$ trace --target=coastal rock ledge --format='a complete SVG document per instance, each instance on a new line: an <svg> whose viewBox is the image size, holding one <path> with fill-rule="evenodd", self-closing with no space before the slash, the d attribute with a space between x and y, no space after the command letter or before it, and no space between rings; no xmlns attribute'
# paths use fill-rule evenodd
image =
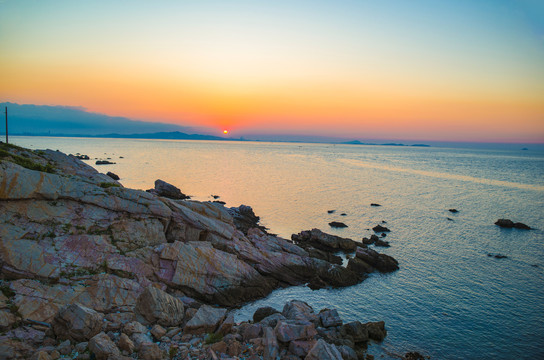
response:
<svg viewBox="0 0 544 360"><path fill-rule="evenodd" d="M100 173L75 157L51 150L33 151L1 143L0 156L0 328L8 333L0 337L0 353L9 348L6 358L16 357L43 345L44 339L55 334L50 324L56 324L55 329L69 329L78 316L85 316L82 331L57 336L68 341L88 341L95 349L109 349L111 345L100 331L114 331L136 320L147 326L156 325L159 334L175 323L189 321L202 303L231 307L265 296L277 287L305 284L315 287L352 285L363 280L371 270L391 271L397 268L395 261L349 244L349 249L358 251L351 266L345 267L317 257L290 241L267 233L260 227L238 229L231 213L222 204L174 199L142 191L125 188L109 176ZM152 358L156 352L149 334L135 330L121 341L126 349L134 347ZM103 317L103 328L98 329L95 319ZM270 335L265 342L275 345ZM78 307L65 308L73 303Z"/></svg>

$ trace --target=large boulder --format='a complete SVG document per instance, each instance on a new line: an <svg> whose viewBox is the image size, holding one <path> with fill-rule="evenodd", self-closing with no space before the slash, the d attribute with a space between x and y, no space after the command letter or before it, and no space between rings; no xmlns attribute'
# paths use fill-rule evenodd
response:
<svg viewBox="0 0 544 360"><path fill-rule="evenodd" d="M358 248L356 251L356 257L375 268L381 272L391 272L399 269L398 262L393 257L383 254L381 254L371 249Z"/></svg>
<svg viewBox="0 0 544 360"><path fill-rule="evenodd" d="M368 337L371 339L378 341L382 341L385 337L387 334L384 321L380 321L376 322L370 322L365 324L366 327L368 331Z"/></svg>
<svg viewBox="0 0 544 360"><path fill-rule="evenodd" d="M267 229L263 226L259 225L260 217L256 215L251 207L247 205L241 205L238 207L234 207L227 209L233 218L234 223L237 229L248 235L249 231L256 228L266 233Z"/></svg>
<svg viewBox="0 0 544 360"><path fill-rule="evenodd" d="M319 314L319 318L323 327L334 327L342 325L342 320L339 315L336 309L328 310L330 309L322 309Z"/></svg>
<svg viewBox="0 0 544 360"><path fill-rule="evenodd" d="M303 231L298 234L293 234L291 237L293 241L303 248L312 247L328 252L341 250L346 252L353 251L362 244L358 243L351 239L328 234L318 229L314 229L307 231Z"/></svg>
<svg viewBox="0 0 544 360"><path fill-rule="evenodd" d="M286 318L290 320L294 320L300 322L315 322L318 318L314 311L312 307L305 302L298 300L291 300L284 305L282 313Z"/></svg>
<svg viewBox="0 0 544 360"><path fill-rule="evenodd" d="M269 327L264 328L263 344L264 348L263 353L263 360L275 360L279 357L280 349L275 333L273 329Z"/></svg>
<svg viewBox="0 0 544 360"><path fill-rule="evenodd" d="M317 333L314 324L310 323L300 324L293 320L279 320L274 330L278 340L284 343L287 343L294 340L305 339L309 339L314 337Z"/></svg>
<svg viewBox="0 0 544 360"><path fill-rule="evenodd" d="M202 334L207 333L214 332L223 321L227 313L227 310L223 308L217 308L207 305L202 305L198 310L194 316L189 320L185 326L185 332L195 334Z"/></svg>
<svg viewBox="0 0 544 360"><path fill-rule="evenodd" d="M157 248L159 259L159 267L158 276L165 283L174 287L182 287L195 296L207 301L226 306L236 305L246 301L267 295L273 288L275 284L268 279L263 277L256 269L240 259L234 254L217 249L205 241L184 243L177 241L171 244L164 244ZM257 251L254 246L246 243L250 251Z"/></svg>
<svg viewBox="0 0 544 360"><path fill-rule="evenodd" d="M165 358L164 355L162 351L157 344L153 343L145 343L141 345L139 349L138 358L144 360L160 360Z"/></svg>
<svg viewBox="0 0 544 360"><path fill-rule="evenodd" d="M176 326L182 323L185 314L183 302L161 290L151 286L146 288L142 294L138 298L135 310L145 318L150 323L157 323L163 326Z"/></svg>
<svg viewBox="0 0 544 360"><path fill-rule="evenodd" d="M101 332L90 339L88 344L90 352L95 355L97 360L106 360L111 357L120 357L120 351L112 340L103 332Z"/></svg>
<svg viewBox="0 0 544 360"><path fill-rule="evenodd" d="M68 339L77 342L87 341L102 331L103 323L103 315L89 308L76 304L70 304L61 308L53 320L52 327L55 334L60 340Z"/></svg>
<svg viewBox="0 0 544 360"><path fill-rule="evenodd" d="M267 306L263 307L261 307L256 310L253 315L253 322L256 323L260 322L263 319L273 314L278 313L280 312L274 308Z"/></svg>
<svg viewBox="0 0 544 360"><path fill-rule="evenodd" d="M180 191L180 189L171 184L159 179L158 178L155 182L155 187L154 189L156 193L160 196L161 196L177 200L189 198L187 196Z"/></svg>
<svg viewBox="0 0 544 360"><path fill-rule="evenodd" d="M354 321L343 325L340 331L347 336L351 337L354 343L368 342L369 336L368 329L365 325L358 321Z"/></svg>
<svg viewBox="0 0 544 360"><path fill-rule="evenodd" d="M305 360L343 360L342 356L340 352L335 345L327 343L323 339L319 339L313 347L309 352L305 358Z"/></svg>

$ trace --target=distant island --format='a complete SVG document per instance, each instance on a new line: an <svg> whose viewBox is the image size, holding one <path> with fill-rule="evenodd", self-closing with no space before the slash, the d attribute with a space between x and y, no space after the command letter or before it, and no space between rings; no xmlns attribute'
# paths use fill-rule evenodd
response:
<svg viewBox="0 0 544 360"><path fill-rule="evenodd" d="M343 142L340 144L355 145L369 145L390 146L404 146L423 147L429 147L432 145L424 144L416 144L408 145L401 143L365 143L358 140L353 140L351 141Z"/></svg>

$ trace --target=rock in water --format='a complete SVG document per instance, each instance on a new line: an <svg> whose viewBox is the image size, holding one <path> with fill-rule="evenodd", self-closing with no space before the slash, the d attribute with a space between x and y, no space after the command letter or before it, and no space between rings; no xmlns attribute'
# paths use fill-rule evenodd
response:
<svg viewBox="0 0 544 360"><path fill-rule="evenodd" d="M378 232L382 233L380 232L389 232L390 230L388 228L378 224L378 225L372 228L373 230L374 231L378 233Z"/></svg>
<svg viewBox="0 0 544 360"><path fill-rule="evenodd" d="M159 179L158 178L155 182L155 190L158 195L172 199L179 200L185 199L188 197L180 191L180 189L171 184Z"/></svg>
<svg viewBox="0 0 544 360"><path fill-rule="evenodd" d="M385 329L385 324L382 320L378 322L371 322L364 324L366 327L368 331L368 337L371 339L378 341L383 341L383 340L387 334L387 332Z"/></svg>
<svg viewBox="0 0 544 360"><path fill-rule="evenodd" d="M184 315L184 309L183 302L161 290L151 286L146 288L142 294L138 298L135 310L145 318L149 323L157 323L163 326L177 326L183 321Z"/></svg>
<svg viewBox="0 0 544 360"><path fill-rule="evenodd" d="M336 228L343 228L348 227L345 223L341 222L334 221L329 223L329 226Z"/></svg>
<svg viewBox="0 0 544 360"><path fill-rule="evenodd" d="M112 172L108 172L105 174L114 180L120 180L120 177L114 173Z"/></svg>
<svg viewBox="0 0 544 360"><path fill-rule="evenodd" d="M356 253L356 257L375 268L381 272L391 272L399 269L398 262L393 258L387 255L378 253L374 250L370 249L357 248Z"/></svg>
<svg viewBox="0 0 544 360"><path fill-rule="evenodd" d="M448 210L448 211L452 213L457 213L458 211L459 210L453 208Z"/></svg>
<svg viewBox="0 0 544 360"><path fill-rule="evenodd" d="M330 252L340 250L353 252L360 244L348 238L344 238L337 236L325 233L318 229L313 229L308 231L303 231L298 234L294 234L290 237L296 244L308 250L312 247L321 250Z"/></svg>
<svg viewBox="0 0 544 360"><path fill-rule="evenodd" d="M77 342L87 341L102 331L103 323L103 316L92 309L76 304L69 304L61 308L53 320L52 327L55 334L59 339L68 339Z"/></svg>
<svg viewBox="0 0 544 360"><path fill-rule="evenodd" d="M519 222L514 223L512 220L508 219L500 219L495 222L495 225L498 225L499 227L508 228L514 228L526 230L530 230L533 229L529 226L523 223Z"/></svg>

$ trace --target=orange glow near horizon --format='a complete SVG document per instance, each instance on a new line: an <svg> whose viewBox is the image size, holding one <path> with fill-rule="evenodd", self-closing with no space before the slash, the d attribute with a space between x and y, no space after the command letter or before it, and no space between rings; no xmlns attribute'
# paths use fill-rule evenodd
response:
<svg viewBox="0 0 544 360"><path fill-rule="evenodd" d="M129 11L135 15L147 17L144 9L160 12L161 23L143 28L129 17L117 19L114 11L103 12L101 2L85 11L68 1L53 18L44 17L42 11L21 1L0 3L0 30L13 35L0 37L0 99L23 104L82 106L90 111L140 120L172 123L240 134L299 134L361 138L466 141L544 142L544 48L541 41L536 44L526 25L509 13L488 18L491 11L454 5L437 10L436 19L425 18L427 28L405 26L423 16L417 4L397 3L405 9L403 18L383 4L364 10L365 4L324 5L300 19L304 6L285 3L282 11L262 5L225 8L226 14L198 5L174 5L165 12L144 2ZM17 13L26 11L31 27L25 27L8 16L10 11ZM390 34L371 14L377 11L389 15ZM91 19L94 12L105 15L103 27L97 28ZM67 33L62 25L74 27L74 33ZM402 30L411 41L405 41L398 36ZM464 28L459 30L456 20L463 19ZM110 5L125 11L121 4ZM128 31L118 31L122 24ZM286 26L276 27L279 20ZM39 5L50 10L46 3ZM436 30L437 37L430 36Z"/></svg>

